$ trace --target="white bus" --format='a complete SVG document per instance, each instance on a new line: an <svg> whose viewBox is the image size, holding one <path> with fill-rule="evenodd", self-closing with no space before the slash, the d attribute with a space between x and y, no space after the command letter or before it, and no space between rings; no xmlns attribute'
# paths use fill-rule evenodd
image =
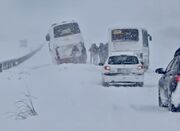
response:
<svg viewBox="0 0 180 131"><path fill-rule="evenodd" d="M148 33L147 30L146 30L142 28L112 28L110 29L109 30L109 55L113 52L117 52L130 51L134 52L141 60L143 64L145 69L148 69L149 67L149 39L151 42L152 38Z"/></svg>
<svg viewBox="0 0 180 131"><path fill-rule="evenodd" d="M84 41L79 27L78 23L74 21L69 21L71 22L63 22L59 24L53 24L50 28L48 34L46 35L46 39L49 43L49 50L53 58L53 60L56 64L69 63L86 63L87 58L86 49L84 45Z"/></svg>

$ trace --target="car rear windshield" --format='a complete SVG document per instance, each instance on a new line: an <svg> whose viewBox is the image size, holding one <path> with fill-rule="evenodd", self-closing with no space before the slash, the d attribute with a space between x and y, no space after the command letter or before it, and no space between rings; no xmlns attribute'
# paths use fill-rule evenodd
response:
<svg viewBox="0 0 180 131"><path fill-rule="evenodd" d="M54 37L56 38L64 36L76 34L81 32L80 31L79 27L77 23L69 23L67 24L59 25L55 27L54 28Z"/></svg>
<svg viewBox="0 0 180 131"><path fill-rule="evenodd" d="M135 56L123 55L119 55L121 56L110 56L108 60L108 64L112 65L123 64L138 64L139 62L137 57Z"/></svg>

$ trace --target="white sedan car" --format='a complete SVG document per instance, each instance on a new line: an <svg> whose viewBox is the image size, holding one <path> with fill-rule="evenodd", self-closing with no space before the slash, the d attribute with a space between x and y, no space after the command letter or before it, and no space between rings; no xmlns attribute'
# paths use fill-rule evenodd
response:
<svg viewBox="0 0 180 131"><path fill-rule="evenodd" d="M120 85L127 86L125 85L132 86L138 86L143 87L144 83L144 69L143 64L137 56L132 52L125 52L123 53L114 53L108 57L108 58L103 66L102 77L102 82L103 86L107 87L111 85Z"/></svg>

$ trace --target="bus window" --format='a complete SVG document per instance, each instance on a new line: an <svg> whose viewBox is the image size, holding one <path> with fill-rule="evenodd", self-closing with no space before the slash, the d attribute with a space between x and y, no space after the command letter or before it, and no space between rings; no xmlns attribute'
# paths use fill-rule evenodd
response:
<svg viewBox="0 0 180 131"><path fill-rule="evenodd" d="M138 41L139 39L139 34L137 29L116 29L112 30L112 41L118 41L116 40L121 41Z"/></svg>
<svg viewBox="0 0 180 131"><path fill-rule="evenodd" d="M145 47L149 47L148 40L148 35L147 31L143 30L142 31L143 43L144 48Z"/></svg>
<svg viewBox="0 0 180 131"><path fill-rule="evenodd" d="M70 35L76 34L80 33L80 30L77 23L69 23L67 24L59 25L55 27L54 28L54 37L56 38L65 36Z"/></svg>

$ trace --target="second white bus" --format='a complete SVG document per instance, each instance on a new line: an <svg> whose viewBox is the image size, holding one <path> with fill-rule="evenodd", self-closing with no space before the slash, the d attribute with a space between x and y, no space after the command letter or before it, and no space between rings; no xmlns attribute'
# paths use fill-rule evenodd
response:
<svg viewBox="0 0 180 131"><path fill-rule="evenodd" d="M152 38L148 33L147 30L146 30L142 28L112 28L110 29L109 30L109 43L108 41L109 47L109 52L107 53L111 54L112 52L116 52L131 51L135 53L141 60L143 64L145 69L147 70L149 67L149 39L151 42Z"/></svg>

